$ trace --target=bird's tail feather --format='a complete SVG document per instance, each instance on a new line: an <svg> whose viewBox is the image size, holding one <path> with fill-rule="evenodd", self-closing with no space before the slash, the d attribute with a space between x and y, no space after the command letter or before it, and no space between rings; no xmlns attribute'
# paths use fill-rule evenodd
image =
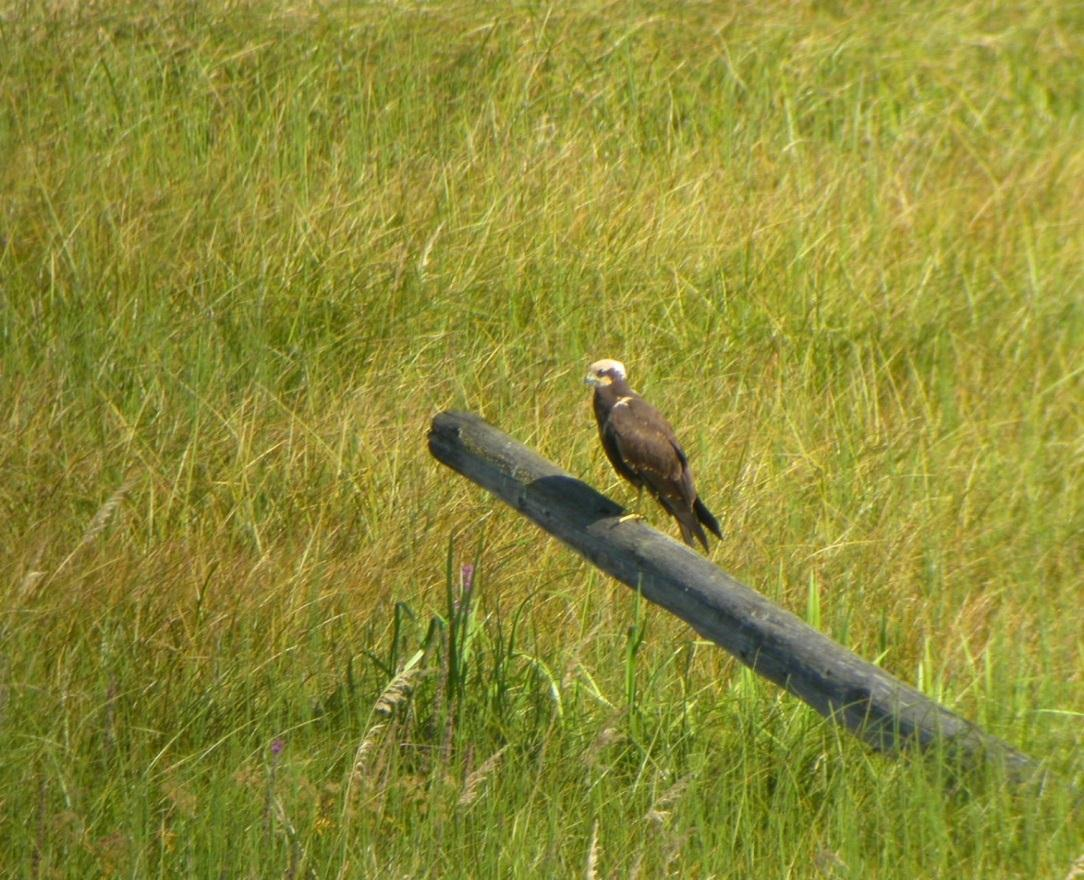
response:
<svg viewBox="0 0 1084 880"><path fill-rule="evenodd" d="M693 509L697 520L704 525L720 539L723 539L723 534L716 518L708 509L698 496L695 500Z"/></svg>
<svg viewBox="0 0 1084 880"><path fill-rule="evenodd" d="M718 536L722 538L718 524L714 517L698 499L694 500L694 505L691 509L675 503L663 496L659 495L657 500L669 514L673 516L678 523L683 541L690 547L694 547L697 540L707 553L709 549L707 537L701 525L701 521Z"/></svg>
<svg viewBox="0 0 1084 880"><path fill-rule="evenodd" d="M679 525L684 542L691 547L695 547L694 538L703 546L706 553L709 549L706 535L693 511L685 509L672 511Z"/></svg>

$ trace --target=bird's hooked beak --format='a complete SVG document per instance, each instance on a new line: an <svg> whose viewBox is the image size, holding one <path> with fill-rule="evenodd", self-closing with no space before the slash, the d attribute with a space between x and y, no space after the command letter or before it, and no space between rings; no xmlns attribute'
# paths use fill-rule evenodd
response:
<svg viewBox="0 0 1084 880"><path fill-rule="evenodd" d="M584 378L584 384L595 388L609 386L615 379L606 371L595 369L591 369Z"/></svg>
<svg viewBox="0 0 1084 880"><path fill-rule="evenodd" d="M584 379L585 384L596 388L611 385L616 379L624 380L626 375L624 364L612 359L602 359L591 364Z"/></svg>

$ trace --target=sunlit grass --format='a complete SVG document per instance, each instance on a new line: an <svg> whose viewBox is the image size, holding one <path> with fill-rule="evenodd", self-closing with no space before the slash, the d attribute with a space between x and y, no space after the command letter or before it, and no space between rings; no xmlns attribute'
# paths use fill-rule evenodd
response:
<svg viewBox="0 0 1084 880"><path fill-rule="evenodd" d="M166 4L6 4L0 23L0 547L5 612L0 620L0 862L10 876L444 876L1065 877L1084 848L1071 788L1082 782L1081 560L1084 556L1084 251L1079 207L1084 201L1084 18L1071 4L565 5ZM1064 785L1020 793L991 775L962 784L939 760L892 762L866 750L589 566L427 456L424 433L435 411L467 407L625 502L632 498L601 456L581 377L588 361L619 356L685 439L700 489L729 532L711 558L845 644L1049 765ZM477 566L467 602L461 565ZM387 689L408 664L408 687Z"/></svg>

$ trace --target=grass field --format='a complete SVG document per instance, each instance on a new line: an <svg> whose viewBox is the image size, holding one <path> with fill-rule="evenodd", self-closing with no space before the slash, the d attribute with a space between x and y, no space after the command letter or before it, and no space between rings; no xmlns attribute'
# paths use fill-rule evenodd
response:
<svg viewBox="0 0 1084 880"><path fill-rule="evenodd" d="M1084 638L1084 7L1054 2L485 3L7 2L0 4L0 704L0 871L4 877L322 877L1055 878L1084 873ZM729 531L710 557L735 576L1045 764L1057 780L1041 791L1012 788L993 770L962 782L944 761L879 757L429 458L424 433L437 410L469 408L628 505L634 497L604 462L581 379L591 359L624 359L634 386L662 407L685 442L703 495ZM650 521L677 532L645 502Z"/></svg>

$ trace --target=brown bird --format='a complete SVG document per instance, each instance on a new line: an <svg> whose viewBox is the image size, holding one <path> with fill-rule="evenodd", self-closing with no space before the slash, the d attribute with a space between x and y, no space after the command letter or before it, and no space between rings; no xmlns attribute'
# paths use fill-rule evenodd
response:
<svg viewBox="0 0 1084 880"><path fill-rule="evenodd" d="M616 360L604 359L591 364L584 382L594 388L593 407L603 448L614 469L641 493L645 488L678 523L684 543L694 547L694 537L707 551L708 545L703 525L721 539L722 532L716 519L697 495L687 458L671 427L661 413L628 386L624 364Z"/></svg>

